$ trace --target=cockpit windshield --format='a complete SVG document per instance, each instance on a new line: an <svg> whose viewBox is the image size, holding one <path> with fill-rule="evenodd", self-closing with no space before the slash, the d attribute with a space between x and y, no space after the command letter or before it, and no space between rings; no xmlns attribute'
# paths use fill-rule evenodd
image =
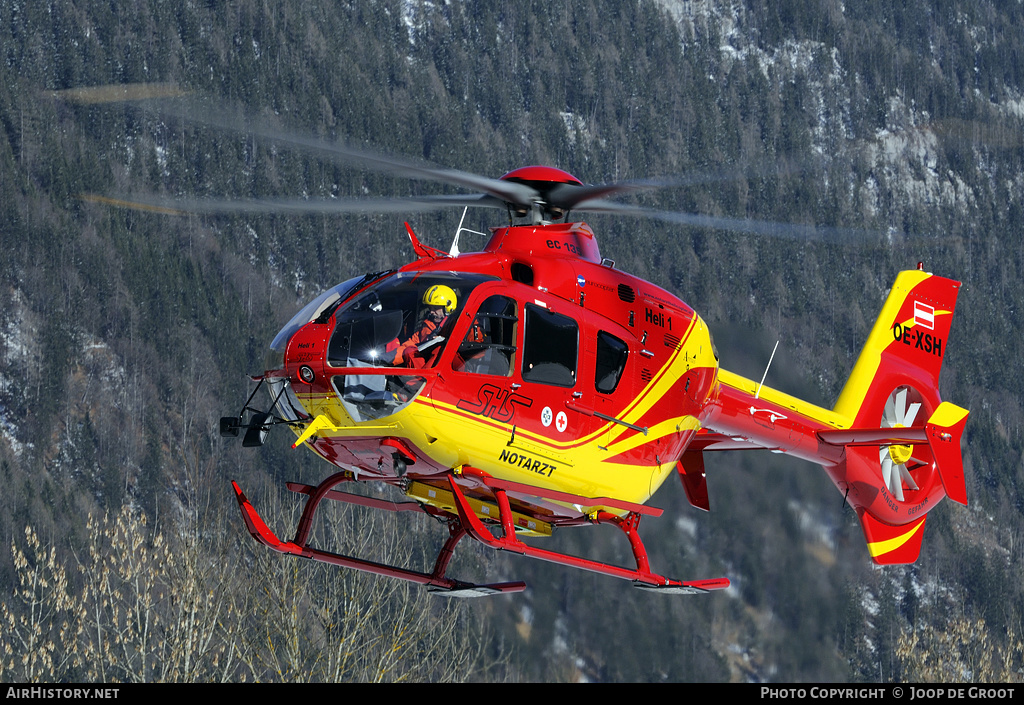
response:
<svg viewBox="0 0 1024 705"><path fill-rule="evenodd" d="M335 367L391 367L421 368L432 367L444 349L458 315L475 286L490 278L481 275L400 273L381 281L347 303L336 312L336 324L328 348L328 363Z"/></svg>
<svg viewBox="0 0 1024 705"><path fill-rule="evenodd" d="M386 274L385 271L348 280L324 292L301 309L281 330L274 339L267 353L265 364L265 370L278 370L282 367L287 345L291 337L299 328L331 311L336 306L360 287Z"/></svg>
<svg viewBox="0 0 1024 705"><path fill-rule="evenodd" d="M384 271L350 279L324 292L305 306L296 314L292 318L276 336L270 346L271 350L283 357L288 342L292 335L302 326L312 321L344 299L361 286L384 275Z"/></svg>

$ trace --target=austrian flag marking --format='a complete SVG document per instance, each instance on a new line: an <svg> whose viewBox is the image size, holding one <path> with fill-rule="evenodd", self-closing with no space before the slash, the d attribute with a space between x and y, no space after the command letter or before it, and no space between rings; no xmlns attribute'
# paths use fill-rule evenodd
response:
<svg viewBox="0 0 1024 705"><path fill-rule="evenodd" d="M930 330L934 330L934 307L930 306L919 301L914 301L914 321L915 325Z"/></svg>

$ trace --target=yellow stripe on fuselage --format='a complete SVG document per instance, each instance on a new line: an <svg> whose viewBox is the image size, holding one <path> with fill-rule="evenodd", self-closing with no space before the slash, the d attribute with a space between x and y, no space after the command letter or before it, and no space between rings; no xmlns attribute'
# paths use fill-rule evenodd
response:
<svg viewBox="0 0 1024 705"><path fill-rule="evenodd" d="M851 420L830 410L815 405L766 386L762 386L758 394L758 383L726 370L720 368L718 378L721 383L762 399L768 402L793 411L804 416L841 429L849 428Z"/></svg>
<svg viewBox="0 0 1024 705"><path fill-rule="evenodd" d="M695 315L678 345L636 397L628 402L617 418L628 423L655 421L646 434L618 423L587 416L596 423L588 433L563 440L459 409L456 405L420 395L408 405L385 419L354 423L335 395L297 395L312 417L325 416L332 424L320 423L318 433L327 439L379 435L382 424L388 424L390 435L403 437L441 466L473 465L496 477L585 496L609 496L636 503L644 503L674 469L675 458L664 458L665 462L642 461L637 458L623 463L622 456L642 446L700 427L695 417L684 415L651 419L646 417L690 368L716 366L709 336L693 339L694 330L707 330L702 321ZM550 467L551 473L539 472L537 463L511 464L508 459L514 452L520 459L524 454Z"/></svg>

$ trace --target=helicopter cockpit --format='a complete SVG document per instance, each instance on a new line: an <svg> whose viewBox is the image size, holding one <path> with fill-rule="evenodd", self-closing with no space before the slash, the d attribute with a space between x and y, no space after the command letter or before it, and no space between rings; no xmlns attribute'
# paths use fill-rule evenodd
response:
<svg viewBox="0 0 1024 705"><path fill-rule="evenodd" d="M336 321L328 346L327 361L331 367L396 367L423 368L433 366L445 347L455 321L465 304L471 291L488 277L463 274L428 274L398 273L379 282L340 307L334 313ZM408 346L411 340L416 349L400 357L396 351ZM438 306L427 297L442 295L442 305Z"/></svg>
<svg viewBox="0 0 1024 705"><path fill-rule="evenodd" d="M455 323L475 286L491 278L478 275L448 273L440 274L397 273L380 281L338 307L333 313L335 324L328 343L326 358L332 385L353 420L377 419L397 412L416 397L427 378L413 371L432 368L446 349ZM408 370L400 374L380 372L380 368Z"/></svg>
<svg viewBox="0 0 1024 705"><path fill-rule="evenodd" d="M324 326L333 322L322 358L331 386L354 421L377 419L395 413L411 401L423 387L427 377L414 371L433 367L446 349L455 323L477 285L495 278L475 274L443 273L380 272L348 280L323 293L304 307L282 329L271 344L266 363L266 370L284 372L285 367L309 358L310 347L303 329L308 325ZM285 376L267 375L279 414L288 421L298 421L306 415ZM308 364L301 364L297 371L298 380L308 384L318 375ZM443 292L444 304L440 312L428 303L428 294Z"/></svg>

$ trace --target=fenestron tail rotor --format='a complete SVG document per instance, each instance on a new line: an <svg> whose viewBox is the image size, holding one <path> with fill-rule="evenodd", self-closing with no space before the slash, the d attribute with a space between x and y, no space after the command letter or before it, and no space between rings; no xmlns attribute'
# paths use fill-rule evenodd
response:
<svg viewBox="0 0 1024 705"><path fill-rule="evenodd" d="M915 490L919 489L907 465L912 462L914 445L894 445L880 446L879 457L883 481L890 492L898 501L905 501L904 484L909 489ZM902 386L892 392L885 404L880 424L884 428L908 428L914 426L922 405L921 401L914 401L912 396L917 396L910 387Z"/></svg>

